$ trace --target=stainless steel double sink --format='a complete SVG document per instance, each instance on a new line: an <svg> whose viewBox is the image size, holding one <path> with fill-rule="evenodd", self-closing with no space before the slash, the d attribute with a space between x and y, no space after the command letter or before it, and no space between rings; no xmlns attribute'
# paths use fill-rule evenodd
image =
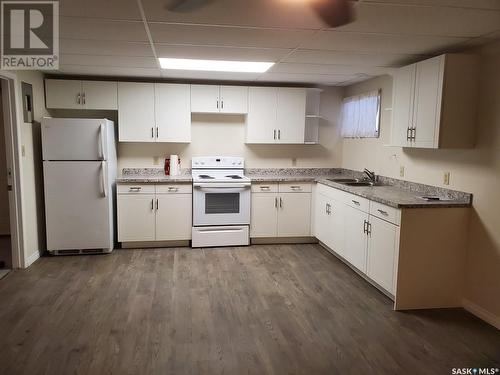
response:
<svg viewBox="0 0 500 375"><path fill-rule="evenodd" d="M375 182L364 179L346 178L334 178L332 179L328 179L328 181L330 181L348 186L372 187L375 186L380 186L384 185L378 182Z"/></svg>

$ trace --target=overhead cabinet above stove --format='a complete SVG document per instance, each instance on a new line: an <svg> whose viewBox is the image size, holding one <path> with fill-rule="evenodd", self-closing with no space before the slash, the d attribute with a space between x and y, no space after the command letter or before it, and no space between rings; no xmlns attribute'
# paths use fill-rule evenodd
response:
<svg viewBox="0 0 500 375"><path fill-rule="evenodd" d="M211 113L234 114L246 114L248 111L248 87L244 86L230 86L208 85L191 85L191 113Z"/></svg>

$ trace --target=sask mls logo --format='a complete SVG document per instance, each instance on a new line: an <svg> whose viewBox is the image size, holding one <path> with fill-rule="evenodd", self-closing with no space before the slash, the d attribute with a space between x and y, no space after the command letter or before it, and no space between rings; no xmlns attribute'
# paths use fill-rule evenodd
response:
<svg viewBox="0 0 500 375"><path fill-rule="evenodd" d="M59 65L58 55L59 51L59 1L1 1L1 68L7 70L51 70L58 69Z"/></svg>

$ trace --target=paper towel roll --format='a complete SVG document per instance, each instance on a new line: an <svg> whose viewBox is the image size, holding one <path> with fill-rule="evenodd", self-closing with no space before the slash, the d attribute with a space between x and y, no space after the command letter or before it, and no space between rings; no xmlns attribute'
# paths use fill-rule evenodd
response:
<svg viewBox="0 0 500 375"><path fill-rule="evenodd" d="M170 175L173 176L177 176L179 173L179 160L178 155L170 155Z"/></svg>

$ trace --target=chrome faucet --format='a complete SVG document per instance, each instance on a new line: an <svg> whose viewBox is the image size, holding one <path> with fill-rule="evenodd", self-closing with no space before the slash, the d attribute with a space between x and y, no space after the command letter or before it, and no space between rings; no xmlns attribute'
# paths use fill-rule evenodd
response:
<svg viewBox="0 0 500 375"><path fill-rule="evenodd" d="M368 180L371 182L376 183L377 181L377 175L375 174L376 173L365 168L364 170L364 174L366 175Z"/></svg>

